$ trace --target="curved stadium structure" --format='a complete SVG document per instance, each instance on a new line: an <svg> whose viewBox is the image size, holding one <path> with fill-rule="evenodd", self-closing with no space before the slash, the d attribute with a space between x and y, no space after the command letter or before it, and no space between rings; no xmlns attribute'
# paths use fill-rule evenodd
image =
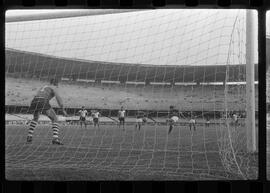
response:
<svg viewBox="0 0 270 193"><path fill-rule="evenodd" d="M236 180L257 179L258 165L257 152L250 149L249 144L255 145L258 126L255 114L258 107L258 71L256 45L250 55L255 56L251 62L252 68L247 68L247 32L246 10L171 10L153 10L117 12L105 11L61 13L47 13L39 15L8 17L6 25L6 61L5 66L6 78L5 85L6 131L6 179L11 180L192 180ZM34 116L28 113L29 106L38 89L47 84L50 78L62 79L58 88L70 116L66 118L57 113L61 127L59 135L65 146L57 147L50 143L52 129L50 121L43 113L40 117L39 124L36 128L32 145L26 143L27 124ZM66 120L79 120L78 111L82 105L89 111L98 109L101 113L99 130L91 125L92 117L87 117L88 124L86 129L71 123ZM171 104L175 108L179 119L171 133L168 132L167 121ZM125 130L118 127L117 112L122 105L127 111ZM135 128L137 111L144 111L147 121L140 130ZM246 69L253 69L255 82L247 83ZM196 130L188 127L192 118L196 120ZM57 111L58 105L54 99L49 103ZM239 121L237 125L231 116L238 113ZM254 88L254 92L249 93L247 86ZM247 125L250 118L254 121L254 125ZM248 107L251 103L255 105L250 112ZM255 112L252 117L246 117L251 112ZM253 128L252 135L248 128ZM254 28L254 37L257 37ZM210 124L205 122L210 119Z"/></svg>

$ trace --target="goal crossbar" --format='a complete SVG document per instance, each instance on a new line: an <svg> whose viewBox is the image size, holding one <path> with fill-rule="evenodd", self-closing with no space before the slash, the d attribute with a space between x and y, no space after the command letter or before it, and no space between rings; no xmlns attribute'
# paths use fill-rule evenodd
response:
<svg viewBox="0 0 270 193"><path fill-rule="evenodd" d="M92 16L99 15L112 14L116 14L129 12L133 12L142 11L146 9L96 9L92 9L90 10L68 10L70 11L65 10L64 12L60 10L60 11L37 13L30 13L26 15L6 15L5 21L6 23L17 22L31 21L38 20L42 20L57 19L73 17Z"/></svg>

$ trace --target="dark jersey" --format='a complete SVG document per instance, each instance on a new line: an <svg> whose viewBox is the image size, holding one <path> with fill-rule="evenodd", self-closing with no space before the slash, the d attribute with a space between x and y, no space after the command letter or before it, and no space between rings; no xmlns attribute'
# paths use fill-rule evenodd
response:
<svg viewBox="0 0 270 193"><path fill-rule="evenodd" d="M49 101L50 100L55 96L54 90L50 87L46 85L40 89L37 93L35 97L37 97L44 98Z"/></svg>

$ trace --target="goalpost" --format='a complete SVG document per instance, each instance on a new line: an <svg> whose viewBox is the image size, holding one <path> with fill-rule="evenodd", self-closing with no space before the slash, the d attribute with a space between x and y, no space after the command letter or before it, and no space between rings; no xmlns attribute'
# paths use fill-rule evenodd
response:
<svg viewBox="0 0 270 193"><path fill-rule="evenodd" d="M145 10L96 10L92 12L86 10L56 13L44 13L38 16L34 14L30 15L6 17L6 36L5 40L6 56L5 70L6 76L5 99L6 111L6 119L29 118L28 109L31 100L38 88L45 84L50 77L60 78L59 88L69 115L76 119L76 113L81 106L85 106L87 110L98 109L105 115L101 118L101 131L95 130L89 125L89 132L68 124L62 127L65 148L54 151L47 145L50 127L42 125L35 132L41 142L34 142L30 157L24 137L27 127L19 131L11 119L6 129L7 137L12 140L6 140L7 167L20 166L24 168L32 167L47 155L48 164L51 168L63 166L67 168L77 164L79 168L110 172L121 172L129 175L124 179L137 179L143 176L147 179L158 179L159 174L166 179L257 179L257 156L252 152L257 152L256 135L258 130L255 116L258 106L258 90L255 78L257 57L256 46L257 37L253 11L239 10L229 10L222 12L218 10ZM166 124L166 119L171 105L182 115L170 135ZM112 121L116 119L117 112L122 105L127 111L127 128L125 132L119 130ZM139 132L134 129L135 118L138 111L143 111L148 117L148 121ZM196 131L190 130L189 123L192 116L196 118ZM237 124L232 120L235 113L241 116ZM40 147L48 147L43 154L38 154ZM52 108L57 108L56 101L51 101ZM45 122L46 118L42 116L41 120ZM207 119L210 123L206 124Z"/></svg>
<svg viewBox="0 0 270 193"><path fill-rule="evenodd" d="M246 83L247 111L247 120L246 118L247 124L247 147L248 151L253 152L257 151L256 137L255 118L255 95L254 76L255 76L254 72L255 56L256 52L255 47L255 41L257 41L256 31L255 16L255 11L249 10L247 10L246 17L246 80L247 78Z"/></svg>

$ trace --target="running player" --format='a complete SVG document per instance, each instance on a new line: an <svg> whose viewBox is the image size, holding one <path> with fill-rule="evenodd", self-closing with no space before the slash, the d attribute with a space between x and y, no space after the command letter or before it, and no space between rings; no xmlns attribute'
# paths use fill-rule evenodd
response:
<svg viewBox="0 0 270 193"><path fill-rule="evenodd" d="M29 112L34 114L33 115L33 119L30 121L28 131L27 142L31 144L32 141L34 130L37 126L40 113L46 112L45 113L52 122L52 126L53 134L52 144L63 145L60 141L58 136L59 132L59 127L57 115L51 106L49 102L51 99L55 97L58 104L62 111L65 117L67 114L65 110L64 111L64 106L61 98L57 91L58 83L57 79L51 79L50 84L50 86L46 85L39 89L37 93L32 100L29 108Z"/></svg>
<svg viewBox="0 0 270 193"><path fill-rule="evenodd" d="M99 129L99 121L100 113L96 110L95 109L92 113L93 120L94 126L94 127L98 126Z"/></svg>
<svg viewBox="0 0 270 193"><path fill-rule="evenodd" d="M123 127L123 130L125 130L125 125L124 127L125 123L125 120L126 112L123 107L123 105L120 110L118 112L119 125L119 129L122 123Z"/></svg>
<svg viewBox="0 0 270 193"><path fill-rule="evenodd" d="M137 129L138 128L140 130L143 123L147 121L146 120L145 113L142 111L137 111L136 118L136 123L135 128Z"/></svg>
<svg viewBox="0 0 270 193"><path fill-rule="evenodd" d="M82 127L83 122L84 124L86 129L87 128L86 119L86 117L88 113L84 106L82 106L81 110L78 111L80 112L78 112L80 116L80 118L79 118L81 129Z"/></svg>
<svg viewBox="0 0 270 193"><path fill-rule="evenodd" d="M170 134L172 130L174 125L178 122L179 119L177 110L175 110L173 106L170 106L168 121L169 125L169 129L168 134Z"/></svg>
<svg viewBox="0 0 270 193"><path fill-rule="evenodd" d="M190 132L192 127L193 127L193 130L196 131L196 123L195 118L192 112L191 114L189 124Z"/></svg>

